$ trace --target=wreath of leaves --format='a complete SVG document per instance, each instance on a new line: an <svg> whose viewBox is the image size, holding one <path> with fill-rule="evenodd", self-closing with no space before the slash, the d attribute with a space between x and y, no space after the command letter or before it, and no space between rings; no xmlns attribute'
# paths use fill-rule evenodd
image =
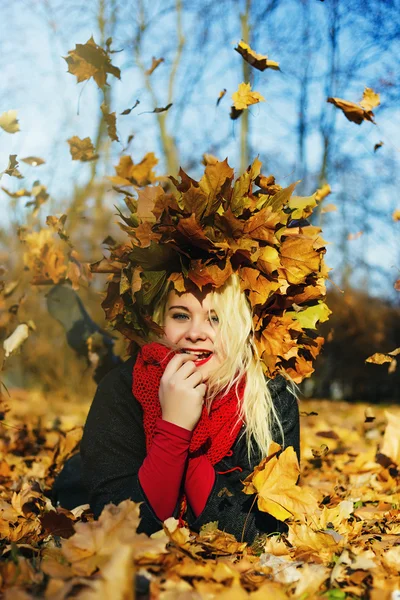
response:
<svg viewBox="0 0 400 600"><path fill-rule="evenodd" d="M325 282L328 272L324 259L325 243L320 236L321 229L309 224L308 219L321 198L317 192L308 198L292 195L298 181L282 189L272 177L261 176L261 162L257 159L237 180L226 159L220 162L212 158L199 182L193 179L181 169L179 173L180 181L172 177L173 191L165 191L161 185L151 185L137 190L137 198L125 191L125 202L130 212L129 217L119 213L123 221L120 225L130 238L126 244L110 247L110 257L91 265L92 272L111 273L107 286L107 294L102 304L108 322L135 344L144 345L151 331L161 335L162 330L150 317L166 281L170 281L179 294L197 289L207 291L221 287L232 273L237 273L241 286L252 307L256 344L266 375L271 378L284 369L297 384L313 372L312 362L320 352L324 339L316 333L316 324L327 320L331 312L324 301L326 294ZM137 186L137 178L125 173L126 184ZM148 178L141 179L148 184L155 182L155 175L150 169ZM116 173L128 162L128 157L122 157Z"/></svg>

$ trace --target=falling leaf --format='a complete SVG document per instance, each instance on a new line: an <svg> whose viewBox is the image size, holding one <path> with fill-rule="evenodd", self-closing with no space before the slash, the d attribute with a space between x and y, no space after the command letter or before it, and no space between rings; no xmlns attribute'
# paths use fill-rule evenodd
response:
<svg viewBox="0 0 400 600"><path fill-rule="evenodd" d="M366 359L365 362L370 363L381 365L382 364L389 362L389 363L393 361L395 356L396 356L400 354L400 348L398 348L394 350L385 354L381 353L376 353Z"/></svg>
<svg viewBox="0 0 400 600"><path fill-rule="evenodd" d="M338 210L336 205L331 203L325 205L323 205L321 209L321 214L329 213L331 212L335 212Z"/></svg>
<svg viewBox="0 0 400 600"><path fill-rule="evenodd" d="M321 188L317 189L315 196L317 201L321 201L331 193L331 189L330 185L326 183Z"/></svg>
<svg viewBox="0 0 400 600"><path fill-rule="evenodd" d="M17 117L17 110L10 110L5 112L0 115L0 126L5 132L13 134L20 131L19 124Z"/></svg>
<svg viewBox="0 0 400 600"><path fill-rule="evenodd" d="M393 213L392 217L395 222L396 222L400 221L400 209L396 209Z"/></svg>
<svg viewBox="0 0 400 600"><path fill-rule="evenodd" d="M119 114L123 115L127 115L131 113L130 112L140 104L140 101L138 100L136 100L135 104L130 108L129 109L125 109L122 113ZM128 144L129 144L131 140L132 138L133 140L133 135L131 139L129 139L128 137Z"/></svg>
<svg viewBox="0 0 400 600"><path fill-rule="evenodd" d="M286 315L287 314L291 316L294 319L300 322L301 326L308 329L316 329L317 323L322 323L328 320L329 316L332 312L324 302L320 301L315 305L307 307L303 310L295 311L287 311Z"/></svg>
<svg viewBox="0 0 400 600"><path fill-rule="evenodd" d="M170 103L163 107L157 107L152 111L149 112L157 113L161 113L169 110L169 109L173 104L174 103Z"/></svg>
<svg viewBox="0 0 400 600"><path fill-rule="evenodd" d="M243 491L247 494L257 493L257 503L260 510L270 514L279 520L284 521L290 517L300 517L306 512L312 512L316 510L318 505L315 496L308 490L297 485L300 472L298 461L294 450L291 446L285 449L278 458L277 454L282 448L274 442L270 446L268 455L243 482L245 487Z"/></svg>
<svg viewBox="0 0 400 600"><path fill-rule="evenodd" d="M107 125L107 130L109 138L113 141L119 141L116 129L116 112L110 113L109 111L109 107L103 102L100 107L104 118Z"/></svg>
<svg viewBox="0 0 400 600"><path fill-rule="evenodd" d="M230 118L233 120L235 120L239 118L243 111L243 109L240 110L236 109L232 104L230 112Z"/></svg>
<svg viewBox="0 0 400 600"><path fill-rule="evenodd" d="M258 103L261 101L265 101L265 99L260 93L251 90L251 83L240 83L237 91L232 94L233 105L236 110L243 110L248 108L248 106Z"/></svg>
<svg viewBox="0 0 400 600"><path fill-rule="evenodd" d="M243 41L240 41L238 45L235 49L243 58L247 62L252 66L258 70L263 71L269 68L276 70L280 70L279 63L268 59L268 57L257 53L251 49L249 45Z"/></svg>
<svg viewBox="0 0 400 600"><path fill-rule="evenodd" d="M3 347L5 351L5 358L9 357L13 353L20 348L24 341L28 338L29 334L29 329L27 324L24 323L17 326L13 333L3 342Z"/></svg>
<svg viewBox="0 0 400 600"><path fill-rule="evenodd" d="M362 100L360 101L360 105L367 111L372 111L373 108L377 107L380 103L380 95L374 92L372 88L365 87Z"/></svg>
<svg viewBox="0 0 400 600"><path fill-rule="evenodd" d="M383 143L385 142L381 141L380 142L375 144L374 147L374 152L375 152L385 144Z"/></svg>
<svg viewBox="0 0 400 600"><path fill-rule="evenodd" d="M400 279L398 279L394 284L394 289L398 291L400 291Z"/></svg>
<svg viewBox="0 0 400 600"><path fill-rule="evenodd" d="M355 233L349 233L347 237L348 240L350 241L355 240L359 238L363 235L363 231L359 231Z"/></svg>
<svg viewBox="0 0 400 600"><path fill-rule="evenodd" d="M26 163L34 167L41 166L39 165L45 164L45 160L39 157L30 156L25 158L20 159L21 161Z"/></svg>
<svg viewBox="0 0 400 600"><path fill-rule="evenodd" d="M76 44L75 49L68 52L68 56L64 58L68 65L68 72L76 76L78 83L89 79L92 77L100 88L104 87L107 82L107 74L111 74L120 80L120 69L111 64L111 60L107 52L97 45L92 37L84 44Z"/></svg>
<svg viewBox="0 0 400 600"><path fill-rule="evenodd" d="M216 104L217 107L225 95L227 91L227 90L225 87L224 89L220 91Z"/></svg>
<svg viewBox="0 0 400 600"><path fill-rule="evenodd" d="M153 168L158 162L158 160L152 152L145 155L141 162L135 164L129 155L125 155L121 156L119 163L115 168L117 176L108 178L115 184L122 186L128 186L133 185L144 186L153 183L155 179L155 175Z"/></svg>
<svg viewBox="0 0 400 600"><path fill-rule="evenodd" d="M78 136L74 136L67 140L70 147L70 151L72 160L79 160L85 162L98 159L99 155L95 153L95 149L91 140L89 136L81 140Z"/></svg>
<svg viewBox="0 0 400 600"><path fill-rule="evenodd" d="M380 102L379 98L379 94L377 94L370 88L365 88L362 100L358 104L338 98L328 98L327 101L335 105L343 111L347 119L360 125L364 119L375 123L374 118L373 108L379 105Z"/></svg>
<svg viewBox="0 0 400 600"><path fill-rule="evenodd" d="M164 62L164 58L161 58L157 59L154 57L152 57L152 62L151 67L147 70L145 72L146 75L150 76L159 65L163 62Z"/></svg>
<svg viewBox="0 0 400 600"><path fill-rule="evenodd" d="M9 162L4 174L15 177L20 179L24 176L19 172L18 168L19 164L17 160L17 155L9 155Z"/></svg>

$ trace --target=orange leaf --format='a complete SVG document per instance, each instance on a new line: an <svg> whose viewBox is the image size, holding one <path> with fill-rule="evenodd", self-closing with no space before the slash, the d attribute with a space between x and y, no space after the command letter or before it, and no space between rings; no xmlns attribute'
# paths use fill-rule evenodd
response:
<svg viewBox="0 0 400 600"><path fill-rule="evenodd" d="M72 160L79 160L83 162L91 161L96 159L100 156L95 153L95 149L89 136L81 140L78 136L74 136L67 140L70 147L70 151Z"/></svg>
<svg viewBox="0 0 400 600"><path fill-rule="evenodd" d="M279 282L270 280L256 269L247 267L242 267L238 272L240 279L242 291L247 290L249 293L249 298L253 306L259 305L263 305L268 299L280 286Z"/></svg>
<svg viewBox="0 0 400 600"><path fill-rule="evenodd" d="M120 69L111 64L111 60L107 52L95 43L92 36L85 44L76 44L75 49L68 52L68 56L64 58L68 65L68 72L76 76L78 83L89 79L93 77L99 87L105 86L107 79L107 74L111 74L120 79Z"/></svg>

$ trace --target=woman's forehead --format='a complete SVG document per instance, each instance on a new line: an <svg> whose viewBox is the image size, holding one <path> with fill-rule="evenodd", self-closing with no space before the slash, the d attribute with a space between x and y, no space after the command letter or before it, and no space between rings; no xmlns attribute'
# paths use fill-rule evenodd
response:
<svg viewBox="0 0 400 600"><path fill-rule="evenodd" d="M175 290L171 290L168 295L167 306L169 307L175 305L187 307L189 309L197 309L201 308L208 311L212 308L212 295L208 292L206 293L199 290L198 294L189 292L181 294L178 294Z"/></svg>

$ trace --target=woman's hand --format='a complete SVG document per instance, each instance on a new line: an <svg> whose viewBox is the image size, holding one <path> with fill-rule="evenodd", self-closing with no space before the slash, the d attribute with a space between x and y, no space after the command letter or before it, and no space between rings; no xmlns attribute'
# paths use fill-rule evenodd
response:
<svg viewBox="0 0 400 600"><path fill-rule="evenodd" d="M192 431L195 427L200 418L206 390L206 385L202 383L203 379L201 374L194 363L194 355L182 353L174 356L168 364L160 381L159 396L162 412L162 418L167 421L189 430Z"/></svg>

